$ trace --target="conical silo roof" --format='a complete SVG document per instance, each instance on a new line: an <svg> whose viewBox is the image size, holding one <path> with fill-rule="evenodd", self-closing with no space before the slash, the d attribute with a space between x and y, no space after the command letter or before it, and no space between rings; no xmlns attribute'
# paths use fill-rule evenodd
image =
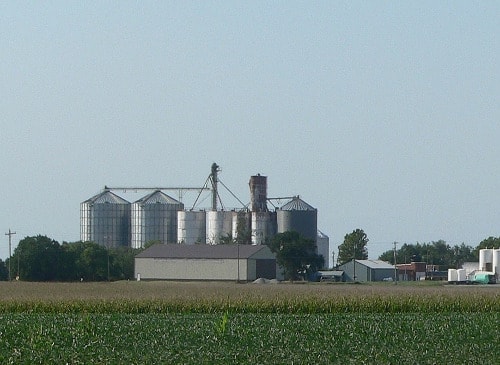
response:
<svg viewBox="0 0 500 365"><path fill-rule="evenodd" d="M281 210L290 211L312 211L316 210L316 209L301 199L297 196L292 199L292 200L281 207Z"/></svg>
<svg viewBox="0 0 500 365"><path fill-rule="evenodd" d="M136 203L145 204L181 204L179 201L171 197L159 190L157 190L153 192L136 201Z"/></svg>
<svg viewBox="0 0 500 365"><path fill-rule="evenodd" d="M85 203L96 204L108 203L119 204L130 204L128 201L122 198L110 191L107 190L103 192L92 197L84 202Z"/></svg>

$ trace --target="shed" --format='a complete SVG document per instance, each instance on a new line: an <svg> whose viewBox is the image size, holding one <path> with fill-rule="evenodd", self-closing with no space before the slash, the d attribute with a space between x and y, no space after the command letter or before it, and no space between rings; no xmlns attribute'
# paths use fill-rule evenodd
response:
<svg viewBox="0 0 500 365"><path fill-rule="evenodd" d="M387 262L379 260L352 260L340 266L336 269L344 271L344 277L346 281L372 282L375 281L391 281L395 279L395 273L394 266Z"/></svg>
<svg viewBox="0 0 500 365"><path fill-rule="evenodd" d="M193 245L171 244L158 244L150 247L139 254L135 258L135 278L150 280L203 280L212 281L216 280L239 281L252 281L258 278L273 279L281 279L275 256L266 245L213 245L199 244Z"/></svg>
<svg viewBox="0 0 500 365"><path fill-rule="evenodd" d="M344 277L344 273L343 271L331 270L320 270L319 272L318 270L319 281L324 282L330 282L328 281L335 282L341 282L345 281Z"/></svg>

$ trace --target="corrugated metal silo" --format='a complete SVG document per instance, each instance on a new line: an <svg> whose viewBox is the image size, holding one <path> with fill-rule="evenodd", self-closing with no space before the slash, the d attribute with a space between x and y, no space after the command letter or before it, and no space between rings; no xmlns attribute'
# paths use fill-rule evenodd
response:
<svg viewBox="0 0 500 365"><path fill-rule="evenodd" d="M289 231L297 231L305 237L314 240L316 243L317 233L317 209L312 207L297 196L295 197L289 202L277 210L277 225L278 233L281 233Z"/></svg>
<svg viewBox="0 0 500 365"><path fill-rule="evenodd" d="M207 233L206 242L208 244L219 244L221 240L221 237L225 237L232 234L232 219L233 211L207 211L206 220L206 229Z"/></svg>
<svg viewBox="0 0 500 365"><path fill-rule="evenodd" d="M322 255L324 259L324 264L323 268L330 268L330 263L329 265L330 258L329 237L325 234L319 230L317 232L316 244L317 246L317 254ZM333 267L333 262L332 265Z"/></svg>
<svg viewBox="0 0 500 365"><path fill-rule="evenodd" d="M147 241L157 240L165 244L170 243L177 243L177 212L184 209L184 205L180 202L159 190L157 190L152 193L145 196L132 204L132 225L131 229L132 235L132 247L137 248L142 248Z"/></svg>
<svg viewBox="0 0 500 365"><path fill-rule="evenodd" d="M130 243L130 203L108 190L105 191L81 203L81 235L80 239L83 241L91 241L110 248L121 246L128 246Z"/></svg>
<svg viewBox="0 0 500 365"><path fill-rule="evenodd" d="M206 211L178 211L177 215L178 219L178 242L184 244L206 244Z"/></svg>

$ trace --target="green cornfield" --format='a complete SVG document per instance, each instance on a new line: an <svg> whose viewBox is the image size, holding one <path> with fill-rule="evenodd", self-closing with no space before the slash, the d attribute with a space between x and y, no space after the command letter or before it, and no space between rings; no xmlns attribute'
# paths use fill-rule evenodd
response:
<svg viewBox="0 0 500 365"><path fill-rule="evenodd" d="M500 358L500 286L458 286L416 283L411 285L271 284L136 282L94 283L32 283L13 282L0 284L0 364L142 364L149 363L172 364L471 364L497 364Z"/></svg>

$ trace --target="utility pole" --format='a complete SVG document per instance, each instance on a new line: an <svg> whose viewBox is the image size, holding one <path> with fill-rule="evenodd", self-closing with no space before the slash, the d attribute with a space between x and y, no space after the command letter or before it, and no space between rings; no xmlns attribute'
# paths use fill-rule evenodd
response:
<svg viewBox="0 0 500 365"><path fill-rule="evenodd" d="M240 246L238 242L237 244L237 270L238 268L237 277L237 283L240 283Z"/></svg>
<svg viewBox="0 0 500 365"><path fill-rule="evenodd" d="M396 267L397 261L397 256L396 254L397 250L396 248L397 242L392 243L394 244L394 265L395 279L395 283L397 286L397 265Z"/></svg>
<svg viewBox="0 0 500 365"><path fill-rule="evenodd" d="M16 233L17 232L12 232L10 228L9 229L8 233L6 233L4 234L9 236L9 263L8 267L9 277L9 281L11 281L11 241L12 235L15 235Z"/></svg>
<svg viewBox="0 0 500 365"><path fill-rule="evenodd" d="M356 242L354 242L354 246L353 259L353 279L355 283L356 281L356 247Z"/></svg>

